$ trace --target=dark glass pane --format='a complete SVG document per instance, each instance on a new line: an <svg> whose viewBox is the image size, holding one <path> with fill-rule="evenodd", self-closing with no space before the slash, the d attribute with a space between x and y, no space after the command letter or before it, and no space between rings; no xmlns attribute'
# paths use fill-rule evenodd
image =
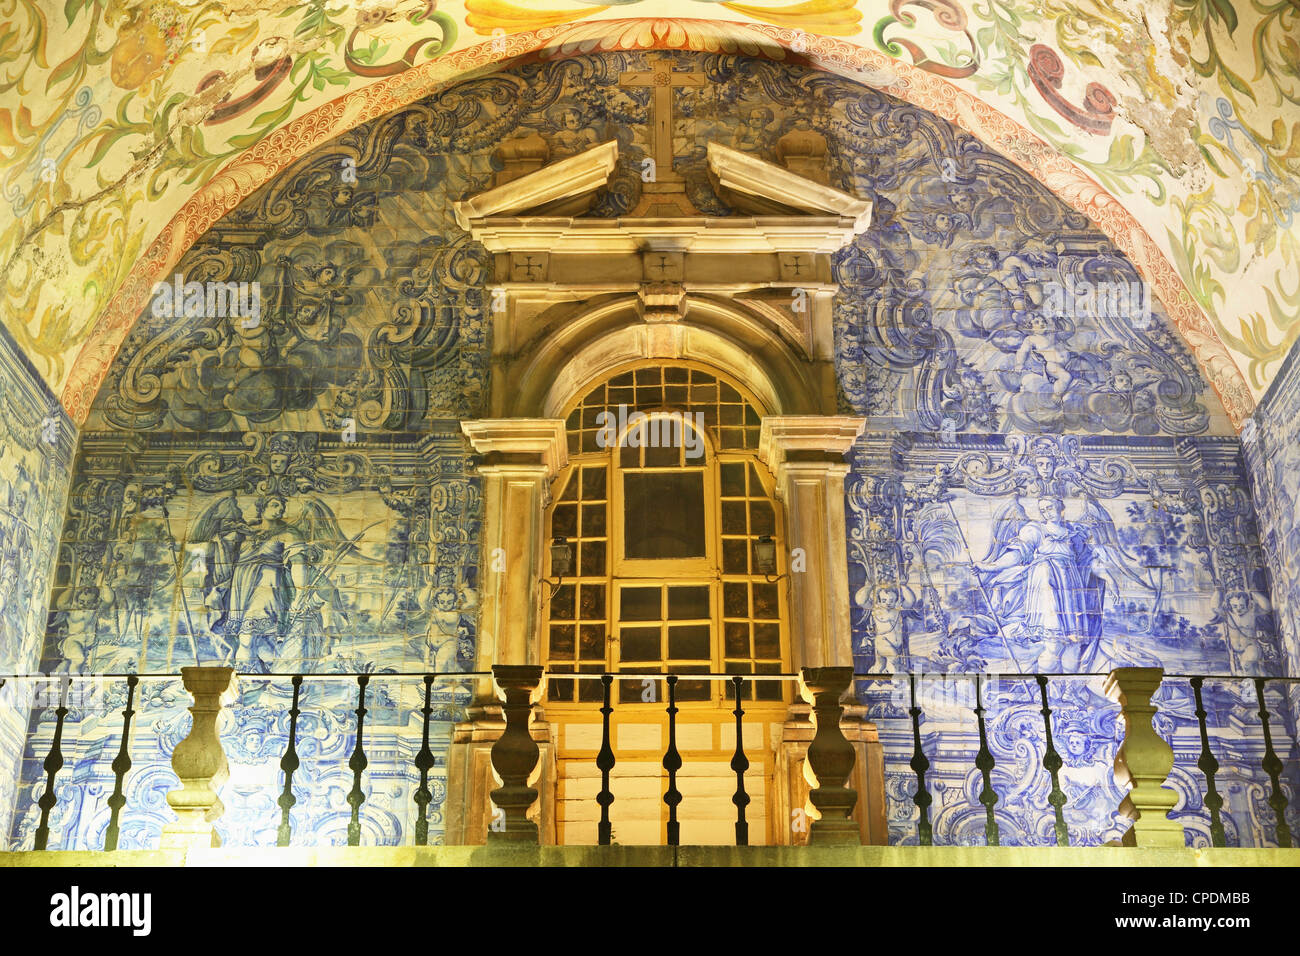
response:
<svg viewBox="0 0 1300 956"><path fill-rule="evenodd" d="M724 382L719 382L721 401L731 403L738 403L744 401L739 393L731 386Z"/></svg>
<svg viewBox="0 0 1300 956"><path fill-rule="evenodd" d="M756 535L771 535L775 534L774 512L769 502L765 501L751 501L749 506L750 510L750 533Z"/></svg>
<svg viewBox="0 0 1300 956"><path fill-rule="evenodd" d="M602 467L587 467L582 469L582 497L587 500L597 500L605 498L606 477L606 469Z"/></svg>
<svg viewBox="0 0 1300 956"><path fill-rule="evenodd" d="M729 622L724 623L724 652L726 657L750 657L749 636L749 625L744 622Z"/></svg>
<svg viewBox="0 0 1300 956"><path fill-rule="evenodd" d="M708 660L711 656L709 625L681 625L669 627L669 658L677 660Z"/></svg>
<svg viewBox="0 0 1300 956"><path fill-rule="evenodd" d="M619 450L619 462L621 467L625 469L634 469L640 467L640 448L631 447L624 444Z"/></svg>
<svg viewBox="0 0 1300 956"><path fill-rule="evenodd" d="M615 377L609 380L608 384L612 387L623 386L629 386L633 384L634 377L632 372L626 372ZM612 398L608 401L613 402Z"/></svg>
<svg viewBox="0 0 1300 956"><path fill-rule="evenodd" d="M595 619L604 619L606 615L605 610L605 584L583 584L580 588L580 599L581 619L589 621Z"/></svg>
<svg viewBox="0 0 1300 956"><path fill-rule="evenodd" d="M570 620L574 619L575 599L575 587L569 583L559 587L551 600L550 614L553 619Z"/></svg>
<svg viewBox="0 0 1300 956"><path fill-rule="evenodd" d="M728 538L723 540L723 573L743 574L748 572L747 554L749 539L745 538Z"/></svg>
<svg viewBox="0 0 1300 956"><path fill-rule="evenodd" d="M605 409L598 406L592 406L582 409L582 423L585 428L597 428L600 423L599 416Z"/></svg>
<svg viewBox="0 0 1300 956"><path fill-rule="evenodd" d="M580 626L579 632L580 642L580 660L598 660L602 661L606 659L606 651L605 624L585 624Z"/></svg>
<svg viewBox="0 0 1300 956"><path fill-rule="evenodd" d="M689 378L689 369L682 367L669 367L664 369L664 382L674 384L682 384L687 382Z"/></svg>
<svg viewBox="0 0 1300 956"><path fill-rule="evenodd" d="M721 446L726 449L739 449L745 447L745 441L743 429L734 427L726 427L719 430Z"/></svg>
<svg viewBox="0 0 1300 956"><path fill-rule="evenodd" d="M644 703L653 704L661 702L664 698L664 685L662 681L656 681L649 678L640 678L619 681L618 696L619 703Z"/></svg>
<svg viewBox="0 0 1300 956"><path fill-rule="evenodd" d="M582 409L574 409L566 419L566 430L572 431L578 429L580 426L582 415Z"/></svg>
<svg viewBox="0 0 1300 956"><path fill-rule="evenodd" d="M720 464L721 492L722 497L742 497L746 496L745 477L745 464L738 462L730 462Z"/></svg>
<svg viewBox="0 0 1300 956"><path fill-rule="evenodd" d="M615 407L621 404L632 406L635 400L633 387L613 387L612 384L608 391L608 405Z"/></svg>
<svg viewBox="0 0 1300 956"><path fill-rule="evenodd" d="M550 643L549 652L551 657L555 659L572 660L575 652L575 629L573 625L550 625Z"/></svg>
<svg viewBox="0 0 1300 956"><path fill-rule="evenodd" d="M709 681L700 680L696 681L686 680L679 680L676 686L676 698L679 702L684 701L709 701L711 692L711 686ZM708 668L690 668L682 667L683 671L697 670L704 671Z"/></svg>
<svg viewBox="0 0 1300 956"><path fill-rule="evenodd" d="M605 565L606 545L604 541L583 542L581 549L580 573L584 575L601 575L605 573Z"/></svg>
<svg viewBox="0 0 1300 956"><path fill-rule="evenodd" d="M724 582L724 617L748 617L748 599L746 583Z"/></svg>
<svg viewBox="0 0 1300 956"><path fill-rule="evenodd" d="M578 532L577 525L577 506L573 504L557 504L553 512L552 529L553 536L569 538L576 537Z"/></svg>
<svg viewBox="0 0 1300 956"><path fill-rule="evenodd" d="M587 430L582 433L582 451L585 453L596 452L602 450L597 439L599 432L595 430Z"/></svg>
<svg viewBox="0 0 1300 956"><path fill-rule="evenodd" d="M782 700L784 695L784 681L762 681L756 683L758 700ZM781 665L777 663L765 664L761 663L756 666L756 674L775 674L781 672Z"/></svg>
<svg viewBox="0 0 1300 956"><path fill-rule="evenodd" d="M578 483L572 474L567 481L564 490L559 499L562 502L576 501L578 493Z"/></svg>
<svg viewBox="0 0 1300 956"><path fill-rule="evenodd" d="M659 384L662 380L662 372L660 368L655 366L639 368L635 370L635 381L638 386Z"/></svg>
<svg viewBox="0 0 1300 956"><path fill-rule="evenodd" d="M629 559L662 559L700 557L706 554L703 475L699 470L673 473L624 474L624 507L625 557Z"/></svg>
<svg viewBox="0 0 1300 956"><path fill-rule="evenodd" d="M584 537L603 537L606 533L606 508L604 504L588 504L582 506L582 533Z"/></svg>
<svg viewBox="0 0 1300 956"><path fill-rule="evenodd" d="M754 627L754 658L780 659L780 632L779 625L775 623L757 623Z"/></svg>
<svg viewBox="0 0 1300 956"><path fill-rule="evenodd" d="M579 454L582 449L582 437L580 433L569 433L567 436L567 444L568 452L571 456Z"/></svg>
<svg viewBox="0 0 1300 956"><path fill-rule="evenodd" d="M717 389L716 385L697 385L691 386L691 398L693 403L701 404L704 403L713 403L717 401Z"/></svg>
<svg viewBox="0 0 1300 956"><path fill-rule="evenodd" d="M720 409L720 423L724 425L741 425L743 422L743 407L739 405L723 405Z"/></svg>
<svg viewBox="0 0 1300 956"><path fill-rule="evenodd" d="M650 386L638 386L636 391L638 406L642 408L657 408L662 406L664 402L664 391L661 385Z"/></svg>
<svg viewBox="0 0 1300 956"><path fill-rule="evenodd" d="M723 534L747 534L745 501L730 501L724 500L721 504L722 528Z"/></svg>
<svg viewBox="0 0 1300 956"><path fill-rule="evenodd" d="M690 587L671 586L668 590L668 616L670 620L700 619L710 617L710 605L709 590L708 586Z"/></svg>
<svg viewBox="0 0 1300 956"><path fill-rule="evenodd" d="M662 592L660 586L653 587L625 587L620 589L620 621L662 621Z"/></svg>
<svg viewBox="0 0 1300 956"><path fill-rule="evenodd" d="M758 427L761 425L761 420L755 409L751 406L745 405L745 423L747 426Z"/></svg>
<svg viewBox="0 0 1300 956"><path fill-rule="evenodd" d="M548 685L548 697L553 701L573 701L573 681L569 680L564 680L550 679Z"/></svg>
<svg viewBox="0 0 1300 956"><path fill-rule="evenodd" d="M662 659L660 629L643 627L624 627L620 629L621 662L659 661Z"/></svg>
<svg viewBox="0 0 1300 956"><path fill-rule="evenodd" d="M747 681L743 684L741 700L750 700L753 698L754 682ZM735 701L735 689L733 683L728 683L724 685L725 689L725 699Z"/></svg>
<svg viewBox="0 0 1300 956"><path fill-rule="evenodd" d="M680 445L670 445L663 447L645 447L644 452L644 462L646 467L662 468L680 466L682 458ZM681 440L674 427L671 437ZM656 433L659 426L656 425Z"/></svg>
<svg viewBox="0 0 1300 956"><path fill-rule="evenodd" d="M754 449L758 447L760 439L760 428L747 428L743 430L745 434L744 443L744 447L748 449Z"/></svg>
<svg viewBox="0 0 1300 956"><path fill-rule="evenodd" d="M683 409L687 406L689 401L688 394L688 388L684 385L670 386L664 388L664 401L666 405L674 408Z"/></svg>
<svg viewBox="0 0 1300 956"><path fill-rule="evenodd" d="M752 585L753 591L753 617L758 618L779 618L778 607L778 593L776 584L755 583Z"/></svg>
<svg viewBox="0 0 1300 956"><path fill-rule="evenodd" d="M577 682L577 694L579 702L603 702L603 685L601 681L593 679L586 679ZM581 667L581 672L589 672L600 673L603 668Z"/></svg>

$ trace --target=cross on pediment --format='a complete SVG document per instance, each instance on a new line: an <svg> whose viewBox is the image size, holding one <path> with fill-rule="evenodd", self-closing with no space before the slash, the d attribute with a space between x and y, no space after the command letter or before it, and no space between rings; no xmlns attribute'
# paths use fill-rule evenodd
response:
<svg viewBox="0 0 1300 956"><path fill-rule="evenodd" d="M677 88L703 87L708 79L705 73L674 71L672 56L658 55L649 58L650 69L642 71L630 71L620 74L619 85L626 87L650 87L653 91L651 102L651 154L655 162L657 180L661 182L681 179L672 169L673 90Z"/></svg>

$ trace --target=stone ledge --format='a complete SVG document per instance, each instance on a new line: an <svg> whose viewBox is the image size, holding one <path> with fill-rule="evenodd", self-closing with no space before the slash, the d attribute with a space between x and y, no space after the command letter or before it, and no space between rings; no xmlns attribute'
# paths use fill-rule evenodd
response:
<svg viewBox="0 0 1300 956"><path fill-rule="evenodd" d="M1255 848L1003 847L768 847L688 846L677 848L646 846L592 847L429 846L403 847L238 848L102 852L84 851L32 851L0 853L0 867L348 866L433 867L495 866L558 867L597 866L639 867L704 866L811 867L984 867L988 866L1143 867L1226 867L1257 866L1300 867L1300 849Z"/></svg>

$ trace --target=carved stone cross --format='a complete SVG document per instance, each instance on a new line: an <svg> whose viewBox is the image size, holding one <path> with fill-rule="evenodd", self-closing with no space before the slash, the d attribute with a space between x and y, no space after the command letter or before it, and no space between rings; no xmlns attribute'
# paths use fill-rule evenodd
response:
<svg viewBox="0 0 1300 956"><path fill-rule="evenodd" d="M650 86L653 90L651 105L651 150L656 169L656 180L663 181L680 179L672 170L673 88L704 87L707 78L705 74L697 72L680 72L672 70L673 58L660 55L649 58L650 69L645 71L631 71L620 74L619 80L620 86L631 87Z"/></svg>

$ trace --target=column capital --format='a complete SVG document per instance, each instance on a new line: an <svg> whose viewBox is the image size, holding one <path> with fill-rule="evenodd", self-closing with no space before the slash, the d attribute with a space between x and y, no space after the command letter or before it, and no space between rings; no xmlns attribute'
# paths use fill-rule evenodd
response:
<svg viewBox="0 0 1300 956"><path fill-rule="evenodd" d="M774 471L792 456L798 457L808 453L843 456L850 450L866 426L865 417L842 416L796 415L792 416L766 416L762 419L759 446L759 457L767 467Z"/></svg>
<svg viewBox="0 0 1300 956"><path fill-rule="evenodd" d="M461 428L476 452L482 455L497 455L517 463L536 463L545 467L549 479L567 464L567 440L564 421L559 419L504 418L461 421Z"/></svg>

